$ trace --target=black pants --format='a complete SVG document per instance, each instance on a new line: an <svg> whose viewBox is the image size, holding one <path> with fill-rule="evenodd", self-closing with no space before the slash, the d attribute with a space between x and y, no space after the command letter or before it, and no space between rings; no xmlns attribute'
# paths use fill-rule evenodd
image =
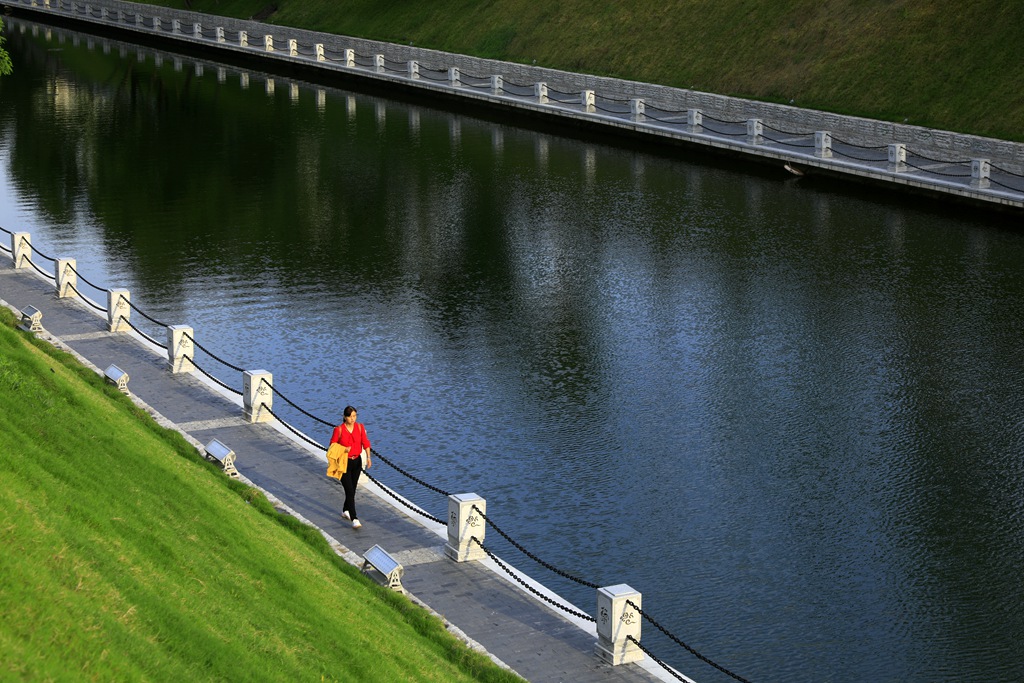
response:
<svg viewBox="0 0 1024 683"><path fill-rule="evenodd" d="M357 515L355 505L355 496L358 483L362 469L362 461L360 457L348 460L346 472L342 476L341 481L345 494L343 510L348 512L353 520L357 519Z"/></svg>

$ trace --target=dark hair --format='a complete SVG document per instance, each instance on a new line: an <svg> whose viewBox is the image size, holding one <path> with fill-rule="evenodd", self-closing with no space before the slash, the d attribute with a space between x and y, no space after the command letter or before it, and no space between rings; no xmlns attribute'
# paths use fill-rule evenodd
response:
<svg viewBox="0 0 1024 683"><path fill-rule="evenodd" d="M351 406L346 406L343 412L343 416L347 418L349 416L353 413L357 412L356 408L355 408Z"/></svg>

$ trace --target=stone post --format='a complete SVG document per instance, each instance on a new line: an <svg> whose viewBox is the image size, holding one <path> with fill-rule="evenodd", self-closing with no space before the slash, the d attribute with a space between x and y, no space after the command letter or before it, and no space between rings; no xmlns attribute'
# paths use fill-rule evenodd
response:
<svg viewBox="0 0 1024 683"><path fill-rule="evenodd" d="M355 54L353 49L345 49L343 55L343 62L344 66L352 68L355 67Z"/></svg>
<svg viewBox="0 0 1024 683"><path fill-rule="evenodd" d="M192 327L184 325L167 326L168 365L172 373L184 373L191 372L196 368L193 362L194 354L194 345L192 341L194 334Z"/></svg>
<svg viewBox="0 0 1024 683"><path fill-rule="evenodd" d="M586 113L595 113L595 92L592 90L585 90L581 92L581 102L583 109Z"/></svg>
<svg viewBox="0 0 1024 683"><path fill-rule="evenodd" d="M272 418L271 412L260 409L264 406L272 410L273 395L272 388L272 374L264 370L243 371L243 410L245 419L250 423L269 422Z"/></svg>
<svg viewBox="0 0 1024 683"><path fill-rule="evenodd" d="M266 52L273 52L274 50L273 39L273 35L268 34L264 36L264 47Z"/></svg>
<svg viewBox="0 0 1024 683"><path fill-rule="evenodd" d="M77 288L76 259L63 257L65 258L57 258L55 262L55 273L56 289L58 298L64 298L74 296L74 292L73 288Z"/></svg>
<svg viewBox="0 0 1024 683"><path fill-rule="evenodd" d="M385 70L385 60L384 55L380 54L376 54L374 57L374 71L382 74Z"/></svg>
<svg viewBox="0 0 1024 683"><path fill-rule="evenodd" d="M492 95L501 95L503 92L503 77L499 75L492 75L490 80L491 80L490 86Z"/></svg>
<svg viewBox="0 0 1024 683"><path fill-rule="evenodd" d="M637 609L626 603L630 602L642 609L641 594L624 583L614 586L599 588L597 592L597 611L596 618L598 637L595 651L601 659L613 665L617 665L642 660L644 655L637 645L628 639L630 635L639 642L641 633L641 616Z"/></svg>
<svg viewBox="0 0 1024 683"><path fill-rule="evenodd" d="M461 76L460 69L456 67L449 67L448 72L448 77L449 85L453 87L461 87Z"/></svg>
<svg viewBox="0 0 1024 683"><path fill-rule="evenodd" d="M298 56L297 41L296 39L289 39L288 44L289 56L293 57Z"/></svg>
<svg viewBox="0 0 1024 683"><path fill-rule="evenodd" d="M539 104L548 104L548 85L544 82L539 82L535 84L535 96Z"/></svg>
<svg viewBox="0 0 1024 683"><path fill-rule="evenodd" d="M110 332L122 332L130 329L128 322L130 318L131 310L129 305L130 297L129 291L125 289L107 289L107 304L108 326Z"/></svg>
<svg viewBox="0 0 1024 683"><path fill-rule="evenodd" d="M181 34L181 23L179 19L172 19L172 34Z"/></svg>
<svg viewBox="0 0 1024 683"><path fill-rule="evenodd" d="M193 37L197 39L202 39L203 36L202 31L202 27L200 23L197 22L193 24Z"/></svg>
<svg viewBox="0 0 1024 683"><path fill-rule="evenodd" d="M645 111L645 101L640 98L634 98L630 100L631 117L632 121L640 123L646 120Z"/></svg>
<svg viewBox="0 0 1024 683"><path fill-rule="evenodd" d="M314 48L316 61L321 62L326 61L324 49L324 44L315 44Z"/></svg>
<svg viewBox="0 0 1024 683"><path fill-rule="evenodd" d="M408 60L407 67L408 75L410 79L419 79L419 63L414 60Z"/></svg>
<svg viewBox="0 0 1024 683"><path fill-rule="evenodd" d="M216 42L221 43L225 43L225 35L224 28L218 26L215 30L215 36Z"/></svg>
<svg viewBox="0 0 1024 683"><path fill-rule="evenodd" d="M239 47L248 47L248 35L247 31L239 31Z"/></svg>
<svg viewBox="0 0 1024 683"><path fill-rule="evenodd" d="M977 189L986 189L990 187L990 159L976 158L971 160L971 187Z"/></svg>
<svg viewBox="0 0 1024 683"><path fill-rule="evenodd" d="M746 125L747 131L747 137L748 143L755 145L763 143L762 135L763 131L763 124L761 119L755 118L747 119Z"/></svg>
<svg viewBox="0 0 1024 683"><path fill-rule="evenodd" d="M473 536L481 542L484 542L486 525L481 513L486 514L486 501L475 493L449 495L448 541L444 550L446 555L457 562L462 562L481 559L487 555L480 545L472 541Z"/></svg>
<svg viewBox="0 0 1024 683"><path fill-rule="evenodd" d="M702 133L703 130L702 125L702 111L698 109L687 109L687 123L690 133Z"/></svg>
<svg viewBox="0 0 1024 683"><path fill-rule="evenodd" d="M819 158L832 158L832 139L830 131L817 131L815 134L815 156Z"/></svg>
<svg viewBox="0 0 1024 683"><path fill-rule="evenodd" d="M888 144L888 170L892 172L904 172L907 170L906 161L906 145L901 143Z"/></svg>
<svg viewBox="0 0 1024 683"><path fill-rule="evenodd" d="M158 16L153 17L153 25L152 27L154 31L160 31L162 26L162 19Z"/></svg>
<svg viewBox="0 0 1024 683"><path fill-rule="evenodd" d="M31 239L29 232L15 232L11 234L11 249L13 260L13 265L15 269L19 269L29 267L32 259Z"/></svg>

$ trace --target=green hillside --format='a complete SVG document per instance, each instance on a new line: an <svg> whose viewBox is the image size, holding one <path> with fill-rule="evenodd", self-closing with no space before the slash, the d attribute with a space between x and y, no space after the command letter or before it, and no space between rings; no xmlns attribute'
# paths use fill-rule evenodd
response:
<svg viewBox="0 0 1024 683"><path fill-rule="evenodd" d="M14 329L11 311L0 309L0 571L0 680L194 681L199 680L278 681L521 681L447 633L440 621L402 596L371 583L333 553L317 531L275 511L261 493L229 478L202 458L179 434L159 427L148 415L74 359Z"/></svg>
<svg viewBox="0 0 1024 683"><path fill-rule="evenodd" d="M637 2L562 0L539 2L532 0L445 0L427 3L368 0L170 0L154 4L243 18L277 7L267 22L574 71L611 76L837 112L1015 140L1024 140L1024 63L1018 48L1024 41L1024 15L1018 3L996 0L956 3L921 0L780 0L771 3L746 0L641 0Z"/></svg>

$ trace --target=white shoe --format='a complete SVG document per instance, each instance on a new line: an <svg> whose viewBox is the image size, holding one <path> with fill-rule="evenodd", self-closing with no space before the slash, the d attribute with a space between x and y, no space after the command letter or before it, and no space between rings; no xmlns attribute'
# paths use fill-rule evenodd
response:
<svg viewBox="0 0 1024 683"><path fill-rule="evenodd" d="M352 528L359 528L362 526L359 520L355 518L352 522Z"/></svg>
<svg viewBox="0 0 1024 683"><path fill-rule="evenodd" d="M351 517L348 511L343 511L342 515L341 516L345 519L347 520L351 520Z"/></svg>

